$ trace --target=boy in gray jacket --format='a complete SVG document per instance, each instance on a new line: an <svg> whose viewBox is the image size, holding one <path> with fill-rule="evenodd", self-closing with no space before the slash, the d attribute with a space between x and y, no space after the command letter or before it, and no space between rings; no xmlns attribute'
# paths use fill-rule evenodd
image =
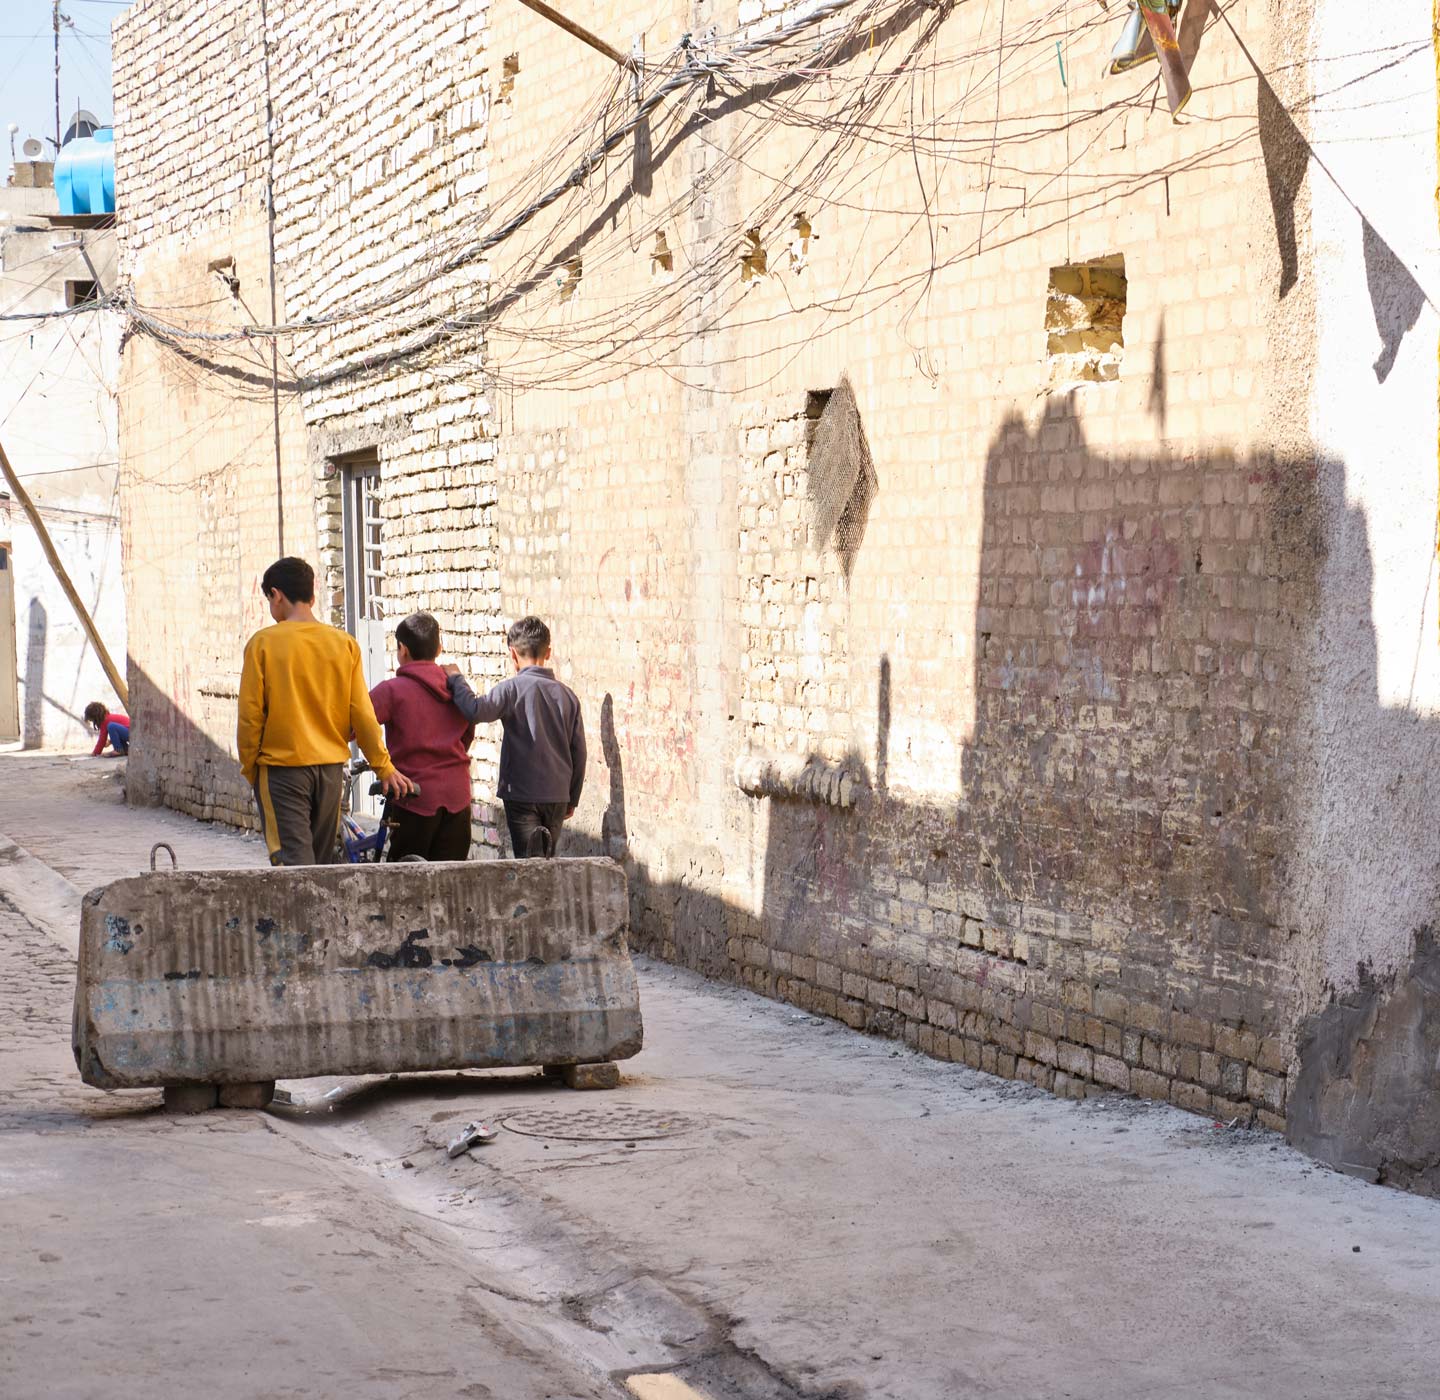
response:
<svg viewBox="0 0 1440 1400"><path fill-rule="evenodd" d="M537 617L526 616L508 628L507 641L515 674L499 683L483 697L477 696L455 665L444 667L452 701L471 723L502 722L503 732L497 794L503 802L515 857L554 857L563 822L574 813L584 785L586 750L581 706L574 692L557 680L547 664L552 651L550 629Z"/></svg>

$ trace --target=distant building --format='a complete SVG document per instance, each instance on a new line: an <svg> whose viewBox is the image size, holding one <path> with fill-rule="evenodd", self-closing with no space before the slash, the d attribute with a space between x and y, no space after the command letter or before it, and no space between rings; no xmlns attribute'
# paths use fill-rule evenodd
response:
<svg viewBox="0 0 1440 1400"><path fill-rule="evenodd" d="M0 316L73 311L65 316L0 321L0 441L41 515L58 552L114 657L125 655L125 612L122 581L116 392L121 321L114 311L84 309L115 290L115 234L102 217L62 218L49 162L23 161L16 164L14 184L0 188ZM89 700L119 703L72 608L57 582L25 513L7 494L0 501L0 741L19 742L26 748L75 749L88 741L81 715Z"/></svg>

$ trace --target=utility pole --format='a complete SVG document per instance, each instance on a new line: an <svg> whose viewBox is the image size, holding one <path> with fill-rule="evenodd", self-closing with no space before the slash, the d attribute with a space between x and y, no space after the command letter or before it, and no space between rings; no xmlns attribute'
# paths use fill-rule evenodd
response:
<svg viewBox="0 0 1440 1400"><path fill-rule="evenodd" d="M55 133L54 140L57 157L61 146L60 44L60 27L61 21L60 0L53 0L54 81L54 103Z"/></svg>
<svg viewBox="0 0 1440 1400"><path fill-rule="evenodd" d="M271 326L278 324L279 314L277 290L275 191L275 120L272 94L267 0L260 0L261 32L265 94L264 112L267 148L266 189L269 301ZM278 387L279 340L276 335L270 335L273 437L276 491L278 554L285 556L284 481L282 454L280 405Z"/></svg>
<svg viewBox="0 0 1440 1400"><path fill-rule="evenodd" d="M0 471L14 496L24 510L36 533L49 564L95 649L96 654L120 701L128 710L129 698L126 682L110 655L91 616L74 586L61 560L39 511L15 472L0 442Z"/></svg>

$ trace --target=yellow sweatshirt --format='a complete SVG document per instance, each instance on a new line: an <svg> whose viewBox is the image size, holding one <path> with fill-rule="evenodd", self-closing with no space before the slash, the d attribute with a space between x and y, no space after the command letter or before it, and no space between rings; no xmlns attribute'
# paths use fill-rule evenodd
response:
<svg viewBox="0 0 1440 1400"><path fill-rule="evenodd" d="M237 739L240 764L248 783L256 784L259 766L306 766L343 763L350 757L349 739L352 732L375 773L382 781L394 771L365 683L359 647L349 634L319 622L285 621L266 628L254 635L246 646L239 693Z"/></svg>

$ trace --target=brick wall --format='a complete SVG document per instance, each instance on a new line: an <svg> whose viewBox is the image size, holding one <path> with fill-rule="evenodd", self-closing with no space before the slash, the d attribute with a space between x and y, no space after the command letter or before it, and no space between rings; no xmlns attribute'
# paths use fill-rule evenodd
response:
<svg viewBox="0 0 1440 1400"><path fill-rule="evenodd" d="M1306 386L1308 192L1288 171L1284 103L1303 115L1306 72L1266 7L1244 2L1227 13L1271 75L1262 92L1245 52L1197 5L1182 34L1197 92L1179 125L1154 101L1153 72L1099 79L1123 15L1072 14L1068 29L1041 0L1009 5L1004 54L984 6L896 8L835 55L827 77L757 92L761 68L733 72L662 119L482 261L447 259L569 170L618 78L606 61L519 6L272 3L277 252L284 316L321 318L427 276L426 290L286 340L285 476L335 589L337 518L328 462L373 447L381 460L388 615L432 607L465 666L486 681L501 674L503 621L536 610L554 624L558 670L582 695L594 759L570 841L627 862L637 942L675 959L943 1055L1072 1094L1116 1087L1245 1121L1281 1124L1298 1020L1297 967L1315 930L1295 923L1286 893L1323 532ZM177 269L216 229L258 231L268 152L260 138L253 7L212 3L212 49L151 0L118 29L123 231L140 299L181 303ZM233 475L236 507L191 531L187 506L155 496L147 508L218 599L197 641L206 673L229 674L254 608L236 603L261 544L233 538L275 480L259 449ZM1126 276L1123 357L1054 386L1052 272L1122 257ZM778 7L676 0L642 37L646 58L783 21ZM184 399L261 429L269 407L134 337L126 353ZM187 132L160 68L222 105L233 146L206 158L171 150ZM167 769L192 773L197 749L228 744L229 710L197 706L183 670L167 662L171 698L196 731L163 752ZM586 22L628 50L634 11L607 1ZM137 644L135 658L175 656L182 632L167 620ZM217 450L206 440L184 468L192 502ZM492 796L495 747L477 745L476 795ZM198 803L177 776L166 800Z"/></svg>
<svg viewBox="0 0 1440 1400"><path fill-rule="evenodd" d="M686 172L706 193L665 236L681 265L714 256L704 293L726 308L674 388L658 373L629 373L622 390L528 394L501 451L507 587L564 618L564 661L606 726L605 765L582 810L584 828L630 860L638 937L661 953L925 1049L1072 1093L1114 1086L1243 1120L1282 1123L1295 1000L1281 885L1296 711L1318 562L1313 463L1292 443L1294 364L1266 365L1279 320L1273 218L1243 59L1208 35L1196 75L1203 132L1134 107L1091 120L1086 138L1100 148L1062 184L1041 178L989 196L973 159L951 187L950 260L927 287L917 273L935 254L914 223L917 177L907 153L871 164L861 210L797 194L782 202L752 163L732 168L713 154L745 134L741 120L719 121ZM1050 270L1119 255L1128 270L1125 353L1117 380L1046 399ZM838 541L828 464L811 462L819 410L842 383L851 389L874 473L859 521ZM1064 131L1005 150L1007 135L1064 112L1065 90L1038 77L1002 90L999 168L1064 169ZM634 213L634 263L586 269L575 299L643 297L653 244ZM819 310L858 262L885 256L911 286L863 295L849 320ZM551 131L559 113L524 58L508 116ZM1066 60L1071 74L1096 71L1112 34L1086 26ZM784 171L810 134L781 127L765 136L765 170ZM986 37L962 10L942 51L954 63ZM529 50L541 31L518 19L505 49ZM565 325L560 297L534 311L545 327ZM722 593L714 614L698 598L709 576ZM722 643L719 665L707 664L703 629ZM770 204L757 246L749 211ZM1016 67L1040 73L1040 41ZM495 179L512 157L497 141Z"/></svg>
<svg viewBox="0 0 1440 1400"><path fill-rule="evenodd" d="M336 460L366 450L380 455L387 618L424 606L440 617L451 652L483 676L498 676L494 426L474 385L478 336L455 338L443 364L411 360L402 374L375 369L428 317L444 310L474 273L435 278L405 304L374 308L378 292L445 255L474 225L485 192L488 83L485 5L271 4L266 35L255 3L239 0L176 8L156 0L135 6L116 31L121 239L136 300L170 320L208 327L270 321L267 201L273 169L278 316L327 322L283 341L280 368L285 547L317 563L322 611L343 622L342 517ZM247 345L169 347L139 333L126 345L126 450L144 497L132 521L131 603L158 617L131 648L141 706L132 789L204 816L252 824L251 802L233 762L235 673L245 637L267 620L253 581L279 550L269 357ZM477 745L477 794L492 795L496 750L488 738ZM207 267L217 257L233 257L240 293L234 299ZM175 416L211 426L175 441ZM482 837L495 846L493 813L481 805ZM264 126L267 98L275 113L273 158ZM194 365L196 357L219 360L220 374ZM197 614L191 579L206 603Z"/></svg>

